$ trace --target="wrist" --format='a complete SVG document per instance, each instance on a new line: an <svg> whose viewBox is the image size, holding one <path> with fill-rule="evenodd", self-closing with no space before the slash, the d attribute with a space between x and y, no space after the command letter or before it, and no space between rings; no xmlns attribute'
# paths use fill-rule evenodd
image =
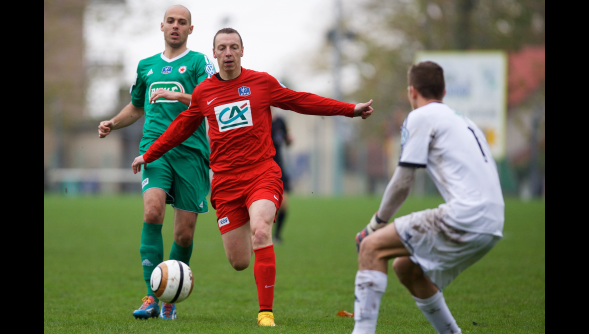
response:
<svg viewBox="0 0 589 334"><path fill-rule="evenodd" d="M389 221L383 220L378 216L378 212L376 212L374 216L375 220L378 224L387 224L388 222Z"/></svg>

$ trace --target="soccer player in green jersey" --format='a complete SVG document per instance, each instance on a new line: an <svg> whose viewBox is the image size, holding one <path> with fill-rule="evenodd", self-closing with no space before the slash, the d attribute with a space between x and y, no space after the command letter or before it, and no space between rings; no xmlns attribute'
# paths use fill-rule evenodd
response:
<svg viewBox="0 0 589 334"><path fill-rule="evenodd" d="M140 250L144 278L147 288L147 294L140 308L132 313L135 317L145 319L158 316L168 319L176 318L175 304L163 303L161 313L158 304L158 299L150 287L151 272L163 261L163 241L161 232L165 211L165 204L169 202L174 208L174 240L169 258L189 264L193 246L193 238L198 213L208 213L207 195L210 187L209 172L209 160L210 150L205 132L205 122L185 141L160 159L149 164L143 171L142 184L144 207L144 218ZM99 137L104 138L112 131L131 125L145 114L145 123L139 149L141 154L145 153L152 143L163 133L178 114L187 109L190 104L192 92L197 85L215 73L214 66L205 55L187 49L187 39L193 30L190 11L182 5L169 7L160 26L165 38L165 50L160 54L141 60L137 68L137 77L131 88L131 102L113 119L101 122L99 126Z"/></svg>

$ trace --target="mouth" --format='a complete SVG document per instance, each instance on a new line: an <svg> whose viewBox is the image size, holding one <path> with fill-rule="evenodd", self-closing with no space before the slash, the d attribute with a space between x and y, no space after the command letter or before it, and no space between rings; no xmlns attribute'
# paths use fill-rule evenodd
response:
<svg viewBox="0 0 589 334"><path fill-rule="evenodd" d="M170 34L171 38L176 39L178 39L180 36L181 35L177 32L173 32Z"/></svg>
<svg viewBox="0 0 589 334"><path fill-rule="evenodd" d="M235 62L232 60L227 60L229 61L225 61L224 64L226 66L230 66L234 65Z"/></svg>

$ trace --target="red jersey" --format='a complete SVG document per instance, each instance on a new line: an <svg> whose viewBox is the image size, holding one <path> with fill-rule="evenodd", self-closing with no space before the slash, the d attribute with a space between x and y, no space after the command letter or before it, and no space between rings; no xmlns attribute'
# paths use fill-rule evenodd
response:
<svg viewBox="0 0 589 334"><path fill-rule="evenodd" d="M206 117L208 121L211 150L210 167L215 172L240 172L245 169L252 168L253 165L270 159L276 154L271 137L271 129L272 119L270 105L304 114L330 116L339 115L353 117L355 105L318 96L310 93L296 92L287 88L268 73L249 70L242 68L242 72L237 78L225 81L213 76L202 82L193 92L190 108L179 114L164 133L154 142L143 156L145 162L152 162L174 147L180 144L192 134Z"/></svg>

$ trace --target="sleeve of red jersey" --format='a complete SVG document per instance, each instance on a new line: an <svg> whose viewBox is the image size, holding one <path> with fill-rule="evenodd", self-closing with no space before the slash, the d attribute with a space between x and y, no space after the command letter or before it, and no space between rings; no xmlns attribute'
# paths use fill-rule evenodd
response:
<svg viewBox="0 0 589 334"><path fill-rule="evenodd" d="M301 114L327 116L344 115L342 116L353 117L354 113L355 105L319 96L314 94L294 91L287 88L271 75L267 74L268 78L268 85L270 97L270 105L287 110L291 110Z"/></svg>
<svg viewBox="0 0 589 334"><path fill-rule="evenodd" d="M178 115L163 134L154 142L143 156L146 163L148 163L156 160L167 152L180 144L190 137L198 128L202 122L204 117L200 111L196 97L197 89L195 89L192 95L190 107L186 110Z"/></svg>

